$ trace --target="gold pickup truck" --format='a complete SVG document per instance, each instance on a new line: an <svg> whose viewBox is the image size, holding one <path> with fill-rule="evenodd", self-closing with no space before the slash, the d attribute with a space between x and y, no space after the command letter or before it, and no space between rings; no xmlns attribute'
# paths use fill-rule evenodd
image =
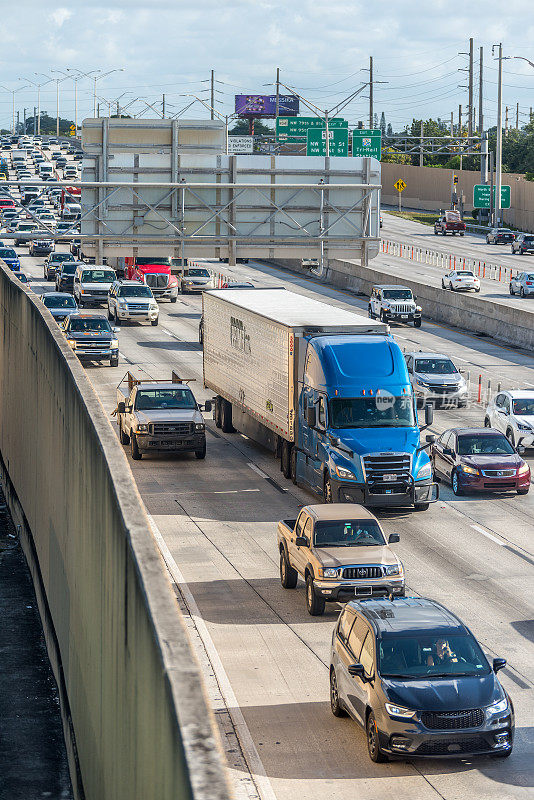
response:
<svg viewBox="0 0 534 800"><path fill-rule="evenodd" d="M282 520L278 524L278 542L280 557L280 575L282 586L288 590L296 587L299 574L306 584L306 604L309 615L318 616L324 612L326 602L347 602L352 599L392 595L403 596L405 588L404 568L401 562L388 545L400 540L399 534L391 534L387 540L378 521L369 511L356 504L342 503L338 504L312 505L303 507L297 519Z"/></svg>

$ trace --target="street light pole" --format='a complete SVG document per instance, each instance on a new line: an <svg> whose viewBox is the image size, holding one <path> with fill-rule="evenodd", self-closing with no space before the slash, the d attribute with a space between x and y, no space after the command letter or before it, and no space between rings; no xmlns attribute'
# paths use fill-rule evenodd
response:
<svg viewBox="0 0 534 800"><path fill-rule="evenodd" d="M501 195L502 173L502 64L503 60L502 51L502 42L498 46L498 88L497 111L496 151L495 188L495 224L498 228L501 223ZM492 51L493 53L497 45L494 45Z"/></svg>
<svg viewBox="0 0 534 800"><path fill-rule="evenodd" d="M97 102L96 104L97 96L96 92L97 88L97 81L115 72L120 71L124 71L124 68L116 68L109 71L103 74L94 77L93 103L93 116L96 117L97 115ZM101 72L98 69L97 72Z"/></svg>

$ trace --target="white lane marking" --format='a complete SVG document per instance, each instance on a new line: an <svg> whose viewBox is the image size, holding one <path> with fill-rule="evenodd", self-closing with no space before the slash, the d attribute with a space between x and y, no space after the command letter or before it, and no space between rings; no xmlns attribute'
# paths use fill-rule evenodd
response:
<svg viewBox="0 0 534 800"><path fill-rule="evenodd" d="M182 594L212 666L229 714L231 718L250 772L263 800L276 800L275 794L251 735L219 655L192 593L170 551L152 516L146 512L155 538L161 553L173 580Z"/></svg>
<svg viewBox="0 0 534 800"><path fill-rule="evenodd" d="M216 491L210 492L213 494L233 494L249 492L260 492L260 489L256 488L252 489L232 490L220 491Z"/></svg>
<svg viewBox="0 0 534 800"><path fill-rule="evenodd" d="M484 529L480 526L473 523L470 527L482 534L500 546L505 546L506 542L503 541L490 533Z"/></svg>
<svg viewBox="0 0 534 800"><path fill-rule="evenodd" d="M252 462L248 462L247 466L250 468L260 476L263 478L267 479L269 476L258 467L254 464Z"/></svg>
<svg viewBox="0 0 534 800"><path fill-rule="evenodd" d="M174 334L162 327L161 330L168 335L174 338Z"/></svg>
<svg viewBox="0 0 534 800"><path fill-rule="evenodd" d="M528 386L532 386L530 387L534 386L534 384L524 381L524 383Z"/></svg>

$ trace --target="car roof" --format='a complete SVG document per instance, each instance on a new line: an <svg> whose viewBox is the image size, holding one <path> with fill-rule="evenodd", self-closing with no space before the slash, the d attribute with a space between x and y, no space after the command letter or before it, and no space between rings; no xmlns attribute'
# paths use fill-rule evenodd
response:
<svg viewBox="0 0 534 800"><path fill-rule="evenodd" d="M534 398L534 390L511 389L513 390L505 390L502 392L509 395L513 399L519 399L517 398L525 399L529 399Z"/></svg>
<svg viewBox="0 0 534 800"><path fill-rule="evenodd" d="M375 289L401 289L410 291L412 290L408 287L404 285L396 284L377 284L373 285L374 290Z"/></svg>
<svg viewBox="0 0 534 800"><path fill-rule="evenodd" d="M139 281L129 280L123 280L119 279L115 282L123 286L137 286L135 287L144 286Z"/></svg>
<svg viewBox="0 0 534 800"><path fill-rule="evenodd" d="M412 351L404 353L405 357L424 358L439 358L448 360L452 360L450 356L441 353L421 351Z"/></svg>
<svg viewBox="0 0 534 800"><path fill-rule="evenodd" d="M307 512L317 520L376 519L374 515L362 506L354 503L336 503L332 504L314 504L305 506L303 510Z"/></svg>
<svg viewBox="0 0 534 800"><path fill-rule="evenodd" d="M71 298L73 297L71 293L61 292L45 292L39 296L41 296L41 298L46 297L51 297L62 298L67 297Z"/></svg>
<svg viewBox="0 0 534 800"><path fill-rule="evenodd" d="M436 601L431 599L418 597L400 597L393 600L384 598L357 600L349 601L348 605L368 620L379 636L391 634L418 634L447 632L449 634L464 634L468 632L465 626L456 615Z"/></svg>
<svg viewBox="0 0 534 800"><path fill-rule="evenodd" d="M176 381L168 382L170 381L141 381L136 384L136 388L140 388L150 390L156 389L175 388L179 388L183 389L190 388L187 383Z"/></svg>
<svg viewBox="0 0 534 800"><path fill-rule="evenodd" d="M452 432L459 436L466 435L474 435L479 434L501 436L505 435L499 431L492 428L481 427L477 428L473 427L471 428L457 428L449 429L449 432L453 431Z"/></svg>
<svg viewBox="0 0 534 800"><path fill-rule="evenodd" d="M71 313L70 318L91 319L102 319L108 321L103 314L84 312L76 312L72 314Z"/></svg>

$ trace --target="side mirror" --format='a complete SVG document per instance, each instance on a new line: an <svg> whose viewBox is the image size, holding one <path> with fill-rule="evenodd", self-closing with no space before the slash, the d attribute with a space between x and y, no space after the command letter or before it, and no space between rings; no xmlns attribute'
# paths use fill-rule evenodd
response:
<svg viewBox="0 0 534 800"><path fill-rule="evenodd" d="M311 428L315 428L316 424L316 410L314 406L308 406L306 410L306 421L307 425Z"/></svg>
<svg viewBox="0 0 534 800"><path fill-rule="evenodd" d="M518 445L517 448L516 448L519 455L523 455L524 454L526 450L525 446L521 445Z"/></svg>
<svg viewBox="0 0 534 800"><path fill-rule="evenodd" d="M348 670L349 674L355 677L359 677L363 680L365 675L364 668L363 664L359 663L356 663L348 665Z"/></svg>
<svg viewBox="0 0 534 800"><path fill-rule="evenodd" d="M388 544L396 543L400 541L400 535L396 533L392 533L391 535L390 533L388 540Z"/></svg>
<svg viewBox="0 0 534 800"><path fill-rule="evenodd" d="M125 402L119 402L117 407L118 413L125 413Z"/></svg>
<svg viewBox="0 0 534 800"><path fill-rule="evenodd" d="M502 658L494 658L493 661L492 668L493 666L493 671L496 673L505 667L507 662L506 659Z"/></svg>
<svg viewBox="0 0 534 800"><path fill-rule="evenodd" d="M436 435L432 434L427 434L425 437L426 442L430 444L434 444L437 438Z"/></svg>
<svg viewBox="0 0 534 800"><path fill-rule="evenodd" d="M212 411L212 404L211 400L206 400L204 404L204 411L208 412L208 413Z"/></svg>
<svg viewBox="0 0 534 800"><path fill-rule="evenodd" d="M309 543L307 537L305 536L297 536L295 540L295 543L297 547L307 547Z"/></svg>
<svg viewBox="0 0 534 800"><path fill-rule="evenodd" d="M340 442L339 437L329 436L329 438L331 445L335 447L339 446Z"/></svg>
<svg viewBox="0 0 534 800"><path fill-rule="evenodd" d="M428 426L432 425L433 421L433 407L431 404L427 404L426 406L425 404L425 425Z"/></svg>
<svg viewBox="0 0 534 800"><path fill-rule="evenodd" d="M455 455L455 451L451 448L444 448L443 453L443 455L451 457L454 457Z"/></svg>

